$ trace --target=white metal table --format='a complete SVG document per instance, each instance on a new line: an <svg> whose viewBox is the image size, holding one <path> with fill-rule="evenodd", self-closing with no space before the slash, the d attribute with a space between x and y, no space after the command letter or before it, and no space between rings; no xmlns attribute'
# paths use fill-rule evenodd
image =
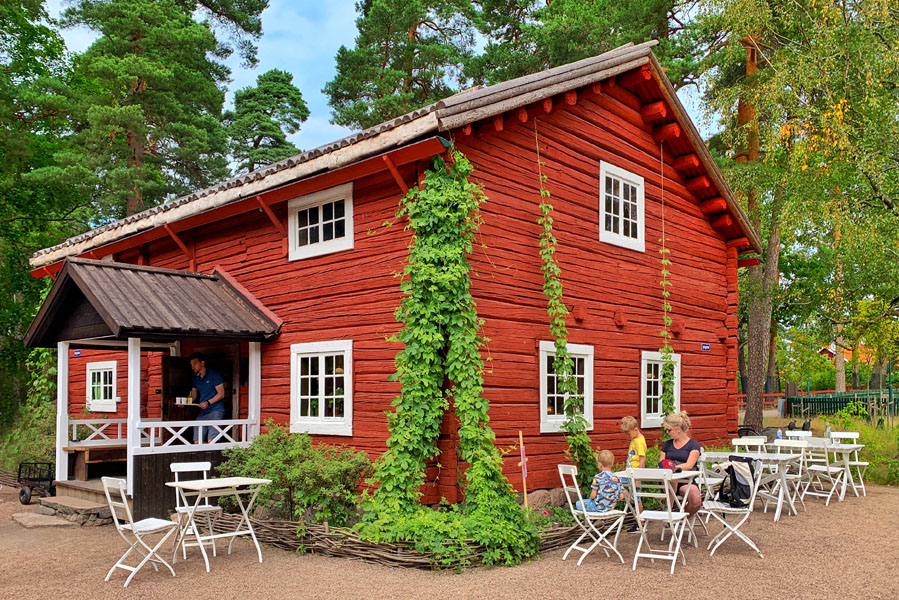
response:
<svg viewBox="0 0 899 600"><path fill-rule="evenodd" d="M780 454L767 452L741 453L717 451L706 451L704 456L708 460L724 462L729 460L730 456L748 457L761 462L763 467L770 472L761 478L759 485L766 486L773 483L776 490L776 498L777 502L774 519L774 523L780 520L785 499L790 514L798 514L789 490L789 486L786 475L791 465L801 458L801 454Z"/></svg>
<svg viewBox="0 0 899 600"><path fill-rule="evenodd" d="M858 496L858 488L853 476L850 466L851 454L865 447L863 444L831 444L824 445L826 450L835 455L842 454L841 462L844 470L844 475L839 497L840 502L844 499L848 482L856 496Z"/></svg>
<svg viewBox="0 0 899 600"><path fill-rule="evenodd" d="M210 571L208 556L205 550L204 542L222 538L230 538L228 553L230 554L235 537L242 535L250 536L257 550L259 562L262 563L262 552L249 519L249 512L252 508L261 487L271 483L270 479L239 477L226 477L197 480L188 480L177 482L167 482L166 485L176 489L181 496L185 506L189 507L186 520L182 523L174 548L173 562L176 562L178 549L186 536L192 533L196 539L204 559L206 571ZM194 518L197 507L206 499L233 495L241 511L242 517L233 532L217 534L210 531L208 535L202 536ZM242 495L248 497L246 504L241 500ZM187 498L196 498L190 503Z"/></svg>

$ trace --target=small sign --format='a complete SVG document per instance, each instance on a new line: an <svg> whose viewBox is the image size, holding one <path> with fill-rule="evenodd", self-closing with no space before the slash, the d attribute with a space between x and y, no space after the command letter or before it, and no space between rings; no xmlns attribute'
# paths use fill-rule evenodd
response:
<svg viewBox="0 0 899 600"><path fill-rule="evenodd" d="M702 343L701 346L701 350L704 352L710 352L711 348L711 344L709 343Z"/></svg>
<svg viewBox="0 0 899 600"><path fill-rule="evenodd" d="M78 349L76 349L75 351L74 349L73 356L76 357L80 357L82 353L82 350Z"/></svg>

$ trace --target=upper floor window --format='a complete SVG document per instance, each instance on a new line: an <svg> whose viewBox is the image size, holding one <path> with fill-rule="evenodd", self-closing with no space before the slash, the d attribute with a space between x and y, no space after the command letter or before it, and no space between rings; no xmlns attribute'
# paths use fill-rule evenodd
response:
<svg viewBox="0 0 899 600"><path fill-rule="evenodd" d="M662 369L664 362L660 353L645 351L641 355L641 427L660 427L663 421L661 396L663 392ZM680 412L680 372L681 358L679 354L672 354L671 358L675 365L674 374L674 413Z"/></svg>
<svg viewBox="0 0 899 600"><path fill-rule="evenodd" d="M352 340L338 340L334 341L293 344L291 348L291 431L337 435L352 435Z"/></svg>
<svg viewBox="0 0 899 600"><path fill-rule="evenodd" d="M553 341L540 341L539 349L540 371L540 433L558 432L566 419L564 408L566 396L560 389L555 367L555 346ZM593 419L593 347L588 345L570 344L566 345L574 363L573 374L577 383L578 394L583 396L584 411L583 415L590 425L589 429L592 429Z"/></svg>
<svg viewBox="0 0 899 600"><path fill-rule="evenodd" d="M116 390L116 361L105 361L101 362L94 362L86 364L86 400L87 410L91 412L115 412L117 399Z"/></svg>
<svg viewBox="0 0 899 600"><path fill-rule="evenodd" d="M601 162L600 171L600 241L606 242L639 251L644 251L644 181L642 177L605 162Z"/></svg>
<svg viewBox="0 0 899 600"><path fill-rule="evenodd" d="M290 200L288 204L288 226L289 260L296 260L353 248L353 183L348 183Z"/></svg>

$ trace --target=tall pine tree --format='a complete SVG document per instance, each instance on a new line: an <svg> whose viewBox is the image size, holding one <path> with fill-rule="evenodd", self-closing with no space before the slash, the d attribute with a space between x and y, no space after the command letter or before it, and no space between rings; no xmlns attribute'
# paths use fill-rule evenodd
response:
<svg viewBox="0 0 899 600"><path fill-rule="evenodd" d="M299 153L299 149L286 139L286 134L296 133L310 114L300 91L292 82L293 76L285 71L274 69L258 76L256 86L235 91L234 110L226 113L224 117L232 158L239 163L237 168L238 172L248 172Z"/></svg>

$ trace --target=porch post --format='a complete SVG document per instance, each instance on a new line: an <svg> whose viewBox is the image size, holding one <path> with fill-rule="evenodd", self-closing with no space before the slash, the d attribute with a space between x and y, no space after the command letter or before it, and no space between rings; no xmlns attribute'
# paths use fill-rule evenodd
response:
<svg viewBox="0 0 899 600"><path fill-rule="evenodd" d="M127 387L128 391L127 432L127 493L133 496L134 486L134 450L140 447L140 433L138 427L140 419L140 371L141 365L140 338L128 338L128 372Z"/></svg>
<svg viewBox="0 0 899 600"><path fill-rule="evenodd" d="M253 439L259 434L260 428L261 406L261 342L249 342L248 377L248 418L252 421L248 428L249 434L249 441Z"/></svg>
<svg viewBox="0 0 899 600"><path fill-rule="evenodd" d="M69 378L68 374L69 368L69 342L58 342L57 347L58 354L57 361L57 413L56 436L56 467L55 480L65 482L68 478L68 453L62 449L68 445L68 399L69 393L68 388Z"/></svg>

